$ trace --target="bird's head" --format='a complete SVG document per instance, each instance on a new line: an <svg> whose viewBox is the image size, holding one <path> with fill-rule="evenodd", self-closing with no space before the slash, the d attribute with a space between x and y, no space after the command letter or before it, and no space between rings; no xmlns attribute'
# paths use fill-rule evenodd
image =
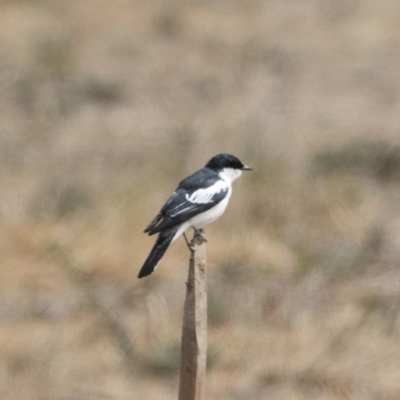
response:
<svg viewBox="0 0 400 400"><path fill-rule="evenodd" d="M248 166L243 164L238 158L230 154L225 153L221 153L211 158L206 165L206 167L217 171L222 179L232 181L239 177L243 171L249 171L253 169Z"/></svg>

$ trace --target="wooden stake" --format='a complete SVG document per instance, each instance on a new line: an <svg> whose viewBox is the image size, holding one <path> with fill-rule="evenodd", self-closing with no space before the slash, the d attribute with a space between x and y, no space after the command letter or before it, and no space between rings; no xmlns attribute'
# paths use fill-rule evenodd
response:
<svg viewBox="0 0 400 400"><path fill-rule="evenodd" d="M205 238L199 233L195 232L193 239L191 243L192 247L190 260L182 329L181 356L180 384L179 389L179 400L204 400L205 396L205 380L206 366L207 344L207 282L206 259L206 245Z"/></svg>

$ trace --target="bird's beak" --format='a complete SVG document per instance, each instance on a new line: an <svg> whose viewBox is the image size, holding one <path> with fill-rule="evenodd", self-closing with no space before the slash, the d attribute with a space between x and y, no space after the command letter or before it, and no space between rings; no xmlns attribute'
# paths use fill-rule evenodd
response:
<svg viewBox="0 0 400 400"><path fill-rule="evenodd" d="M252 171L252 168L248 166L244 165L246 166L243 166L242 170L245 171Z"/></svg>

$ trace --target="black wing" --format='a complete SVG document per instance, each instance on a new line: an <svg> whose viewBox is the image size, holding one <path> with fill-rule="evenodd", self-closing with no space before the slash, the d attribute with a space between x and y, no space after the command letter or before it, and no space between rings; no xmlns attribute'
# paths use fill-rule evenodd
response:
<svg viewBox="0 0 400 400"><path fill-rule="evenodd" d="M228 184L222 181L218 181L206 188L197 190L189 189L189 190L179 187L169 198L164 205L161 210L144 231L150 235L163 231L186 221L198 214L207 211L224 199L228 192L229 188Z"/></svg>

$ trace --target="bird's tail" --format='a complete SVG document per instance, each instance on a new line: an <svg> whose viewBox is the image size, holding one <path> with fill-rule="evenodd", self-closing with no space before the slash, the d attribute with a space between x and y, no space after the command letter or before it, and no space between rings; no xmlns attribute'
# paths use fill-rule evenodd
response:
<svg viewBox="0 0 400 400"><path fill-rule="evenodd" d="M173 227L167 231L160 233L155 244L152 249L149 255L143 265L138 275L138 279L149 275L156 269L157 265L171 243L178 229L177 227Z"/></svg>

